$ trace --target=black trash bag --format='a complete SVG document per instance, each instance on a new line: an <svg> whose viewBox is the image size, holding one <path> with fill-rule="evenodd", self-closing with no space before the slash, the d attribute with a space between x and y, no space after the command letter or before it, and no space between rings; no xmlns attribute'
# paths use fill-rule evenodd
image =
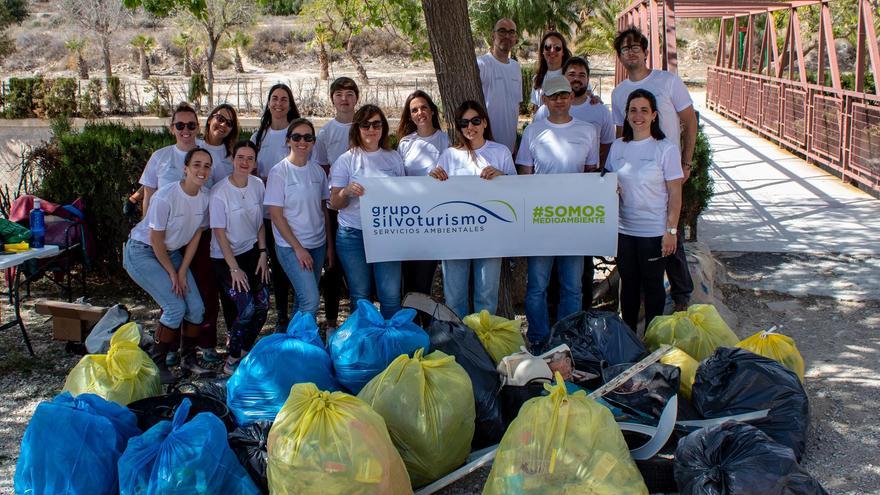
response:
<svg viewBox="0 0 880 495"><path fill-rule="evenodd" d="M703 361L698 368L692 390L692 403L704 418L716 418L769 409L769 414L766 418L750 422L776 441L793 449L799 461L806 449L806 437L809 424L809 406L808 397L797 375L778 362L758 355L744 349L721 347L711 356Z"/></svg>
<svg viewBox="0 0 880 495"><path fill-rule="evenodd" d="M735 421L727 421L721 424L693 432L679 442L675 455L674 472L680 495L827 495L826 490L800 466L792 449L774 441L765 433L751 425Z"/></svg>
<svg viewBox="0 0 880 495"><path fill-rule="evenodd" d="M606 311L590 310L576 313L568 316L554 324L551 330L549 349L562 344L567 344L571 349L576 369L600 375L603 366L637 362L647 355L644 345L638 337L623 321L616 313Z"/></svg>
<svg viewBox="0 0 880 495"><path fill-rule="evenodd" d="M463 324L441 321L434 321L426 328L430 338L431 350L438 350L455 357L456 362L464 368L472 383L476 409L476 426L471 448L476 450L499 443L505 431L498 396L500 385L500 378L492 360L473 330Z"/></svg>
<svg viewBox="0 0 880 495"><path fill-rule="evenodd" d="M535 379L522 386L508 385L503 386L499 395L504 427L505 431L516 418L520 410L524 403L533 398L545 395L546 391L544 385L550 382L545 379Z"/></svg>
<svg viewBox="0 0 880 495"><path fill-rule="evenodd" d="M666 365L661 363L654 363L631 378L618 388L604 395L603 398L610 402L656 418L660 417L669 399L678 393L680 382L680 369L675 366ZM635 363L625 363L604 368L602 375L605 384L631 367Z"/></svg>
<svg viewBox="0 0 880 495"><path fill-rule="evenodd" d="M273 422L264 420L260 420L245 426L238 427L228 435L228 441L231 448L254 482L264 495L268 495L269 491L267 476L267 464L268 460L267 445L270 430Z"/></svg>
<svg viewBox="0 0 880 495"><path fill-rule="evenodd" d="M233 418L226 404L211 394L203 392L193 384L182 384L177 387L170 387L169 394L145 398L131 403L127 407L137 416L138 426L144 432L161 421L172 421L177 408L185 398L189 398L192 403L186 421L189 421L201 412L209 412L218 417L225 425L228 431L232 431L234 427ZM183 392L183 388L191 388L193 392Z"/></svg>

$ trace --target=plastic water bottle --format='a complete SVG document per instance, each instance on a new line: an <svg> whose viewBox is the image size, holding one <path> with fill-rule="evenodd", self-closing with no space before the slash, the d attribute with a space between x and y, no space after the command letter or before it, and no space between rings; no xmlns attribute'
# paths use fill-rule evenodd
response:
<svg viewBox="0 0 880 495"><path fill-rule="evenodd" d="M41 209L40 199L34 199L34 206L30 213L30 228L32 235L31 248L41 248L44 246L45 230L45 224L44 213Z"/></svg>

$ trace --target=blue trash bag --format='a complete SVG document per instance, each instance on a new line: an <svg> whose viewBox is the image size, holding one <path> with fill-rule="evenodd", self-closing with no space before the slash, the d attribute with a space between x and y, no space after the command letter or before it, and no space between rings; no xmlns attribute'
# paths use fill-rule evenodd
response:
<svg viewBox="0 0 880 495"><path fill-rule="evenodd" d="M321 390L336 391L340 388L334 376L330 357L319 335L316 321L310 313L298 312L290 323L286 333L271 335L261 339L241 362L227 382L227 404L234 415L238 425L243 426L261 420L272 421L289 396L291 387L298 383L313 383Z"/></svg>
<svg viewBox="0 0 880 495"><path fill-rule="evenodd" d="M228 445L226 428L220 419L210 413L200 413L187 423L191 403L188 398L183 400L177 409L172 421L163 421L155 425L140 436L132 438L118 463L120 495L207 495L212 494L235 495L260 495L259 491Z"/></svg>
<svg viewBox="0 0 880 495"><path fill-rule="evenodd" d="M382 372L396 358L402 354L412 355L418 348L423 348L425 354L429 352L430 338L424 330L413 322L417 312L412 309L401 309L390 320L385 320L374 306L366 300L359 300L357 309L331 337L329 343L330 353L336 373L336 377L345 388L355 395L375 376Z"/></svg>
<svg viewBox="0 0 880 495"><path fill-rule="evenodd" d="M109 495L118 493L117 462L125 449L129 438L140 434L135 415L125 407L92 394L81 394L74 398L69 392L64 392L53 399L39 404L25 431L14 477L14 493L27 494Z"/></svg>

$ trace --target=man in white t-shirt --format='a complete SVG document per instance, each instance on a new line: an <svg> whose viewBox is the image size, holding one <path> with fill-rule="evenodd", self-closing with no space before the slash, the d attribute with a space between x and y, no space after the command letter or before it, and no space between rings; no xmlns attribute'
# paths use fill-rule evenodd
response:
<svg viewBox="0 0 880 495"><path fill-rule="evenodd" d="M520 175L545 174L582 173L598 169L599 155L599 144L598 133L594 125L571 117L572 88L565 77L555 76L544 80L542 101L548 110L548 118L531 123L524 131L516 160ZM525 307L528 324L528 337L534 355L542 352L549 338L550 330L547 291L555 263L559 281L559 301L557 317L561 319L582 309L582 278L584 267L584 256L533 256L528 258L528 272Z"/></svg>
<svg viewBox="0 0 880 495"><path fill-rule="evenodd" d="M618 136L622 136L622 128L626 115L626 104L630 93L636 89L644 89L651 92L656 98L661 129L669 140L680 148L684 181L688 181L696 139L698 123L692 100L686 87L681 79L671 72L650 69L647 65L648 39L638 28L632 27L619 33L613 42L619 61L626 70L627 78L617 85L612 93L612 113ZM670 292L676 311L686 310L693 288L693 283L688 268L685 251L683 247L683 233L678 233L676 253L666 258L666 275L670 282Z"/></svg>
<svg viewBox="0 0 880 495"><path fill-rule="evenodd" d="M511 19L503 18L496 22L492 35L492 46L490 52L481 56L477 60L485 101L494 140L508 147L515 154L516 139L519 113L519 105L522 100L522 77L519 62L510 58L511 51L517 40L517 27Z"/></svg>

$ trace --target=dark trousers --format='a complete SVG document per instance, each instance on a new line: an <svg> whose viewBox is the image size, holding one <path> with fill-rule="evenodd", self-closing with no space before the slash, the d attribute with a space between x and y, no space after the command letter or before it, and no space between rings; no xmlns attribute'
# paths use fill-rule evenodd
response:
<svg viewBox="0 0 880 495"><path fill-rule="evenodd" d="M435 273L439 262L435 260L419 260L417 261L403 261L402 266L403 294L411 292L418 292L431 295Z"/></svg>
<svg viewBox="0 0 880 495"><path fill-rule="evenodd" d="M672 255L665 258L666 263L665 272L670 284L670 296L675 304L687 304L689 301L694 288L693 282L689 270L685 250L683 244L683 232L679 232L677 239L677 245L676 252Z"/></svg>
<svg viewBox="0 0 880 495"><path fill-rule="evenodd" d="M632 330L638 332L637 327L642 293L644 294L645 308L646 329L653 318L663 314L665 302L665 292L663 282L663 275L667 260L661 257L662 243L662 236L654 237L637 237L619 233L617 264L621 279L621 287L620 300L622 319Z"/></svg>
<svg viewBox="0 0 880 495"><path fill-rule="evenodd" d="M206 230L202 235L195 255L191 263L190 268L202 299L205 310L203 322L200 326L197 345L204 348L214 348L217 344L217 324L219 312L219 290L210 254L211 232Z"/></svg>
<svg viewBox="0 0 880 495"><path fill-rule="evenodd" d="M229 339L228 351L230 356L234 358L240 357L242 351L250 351L266 320L269 306L269 292L262 280L262 276L255 274L259 258L259 253L256 247L235 257L239 268L248 276L249 291L238 291L233 288L229 266L224 259L213 259L215 272L220 288L220 300L224 315Z"/></svg>
<svg viewBox="0 0 880 495"><path fill-rule="evenodd" d="M342 268L342 264L335 252L332 267L326 268L323 273L320 282L320 287L324 300L325 318L329 326L337 326L340 302L342 294L344 273ZM329 216L330 224L329 226L331 239L335 239L338 228L338 212L329 208ZM329 255L327 258L329 264Z"/></svg>
<svg viewBox="0 0 880 495"><path fill-rule="evenodd" d="M286 327L290 319L290 302L289 295L292 290L292 286L282 267L279 263L275 254L275 247L274 232L272 228L272 223L270 219L264 219L264 227L266 239L267 252L269 257L271 270L271 282L275 303L278 324Z"/></svg>

